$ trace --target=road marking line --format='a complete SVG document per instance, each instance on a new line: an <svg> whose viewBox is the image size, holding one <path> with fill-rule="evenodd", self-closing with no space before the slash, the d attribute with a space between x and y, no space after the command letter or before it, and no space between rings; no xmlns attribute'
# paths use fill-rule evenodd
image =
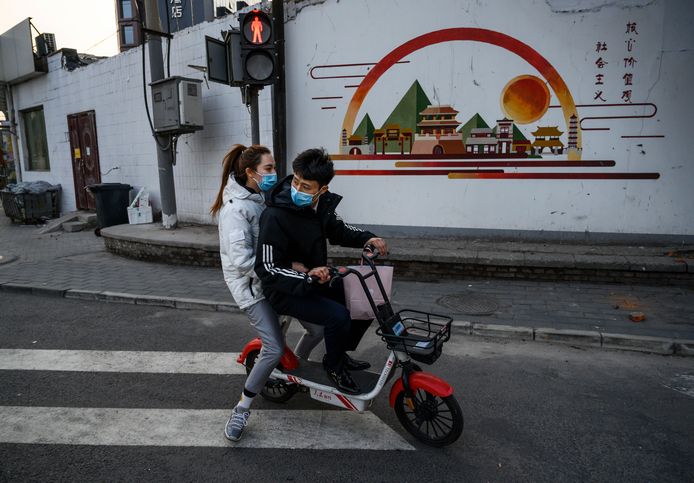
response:
<svg viewBox="0 0 694 483"><path fill-rule="evenodd" d="M222 431L231 410L142 409L138 408L81 408L0 406L0 443L25 444L100 445L135 446L218 447L303 449L415 450L402 437L371 412L361 414L349 411L301 410L253 410L247 429L241 441L233 444L225 439Z"/></svg>
<svg viewBox="0 0 694 483"><path fill-rule="evenodd" d="M57 371L108 372L139 373L215 374L236 375L245 373L245 367L235 361L239 353L229 352L174 352L152 351L113 351L79 350L0 349L0 370L34 370Z"/></svg>

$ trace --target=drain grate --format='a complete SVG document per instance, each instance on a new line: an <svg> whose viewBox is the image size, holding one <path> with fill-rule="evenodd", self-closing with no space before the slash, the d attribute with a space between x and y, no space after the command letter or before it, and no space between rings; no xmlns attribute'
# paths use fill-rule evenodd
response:
<svg viewBox="0 0 694 483"><path fill-rule="evenodd" d="M491 315L499 309L499 303L492 297L472 292L452 294L441 297L437 302L440 305L456 312L468 315Z"/></svg>

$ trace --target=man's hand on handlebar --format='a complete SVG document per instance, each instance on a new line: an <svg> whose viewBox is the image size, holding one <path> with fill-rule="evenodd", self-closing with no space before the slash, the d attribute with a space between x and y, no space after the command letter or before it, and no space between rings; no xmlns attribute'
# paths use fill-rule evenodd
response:
<svg viewBox="0 0 694 483"><path fill-rule="evenodd" d="M324 267L317 267L312 269L308 272L308 276L314 279L317 279L319 283L323 284L327 282L331 279L330 270L328 267L322 266Z"/></svg>
<svg viewBox="0 0 694 483"><path fill-rule="evenodd" d="M366 245L371 245L378 250L380 255L387 255L388 251L387 248L387 244L385 240L379 237L374 237L367 241Z"/></svg>

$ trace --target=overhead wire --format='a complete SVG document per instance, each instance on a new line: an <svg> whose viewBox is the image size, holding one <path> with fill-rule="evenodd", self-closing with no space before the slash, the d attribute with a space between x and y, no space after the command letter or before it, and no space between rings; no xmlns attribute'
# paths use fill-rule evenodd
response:
<svg viewBox="0 0 694 483"><path fill-rule="evenodd" d="M117 29L116 31L110 34L106 37L93 45L86 49L85 50L86 53L89 53L90 50L95 47L99 45L109 39L115 35L119 32Z"/></svg>

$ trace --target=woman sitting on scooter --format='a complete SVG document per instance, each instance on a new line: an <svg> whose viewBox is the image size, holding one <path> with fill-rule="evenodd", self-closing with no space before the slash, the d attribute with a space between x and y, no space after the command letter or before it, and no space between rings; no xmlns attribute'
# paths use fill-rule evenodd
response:
<svg viewBox="0 0 694 483"><path fill-rule="evenodd" d="M272 188L277 182L276 165L269 148L259 145L245 146L237 144L224 156L222 181L216 200L210 209L211 215L219 217L220 256L225 280L236 303L247 315L262 341L262 350L244 385L240 400L233 410L226 424L224 434L230 441L239 441L250 416L250 406L257 393L261 391L273 369L277 366L284 351L284 339L276 313L263 295L261 284L254 271L255 253L259 229L258 223L265 206L264 192Z"/></svg>

